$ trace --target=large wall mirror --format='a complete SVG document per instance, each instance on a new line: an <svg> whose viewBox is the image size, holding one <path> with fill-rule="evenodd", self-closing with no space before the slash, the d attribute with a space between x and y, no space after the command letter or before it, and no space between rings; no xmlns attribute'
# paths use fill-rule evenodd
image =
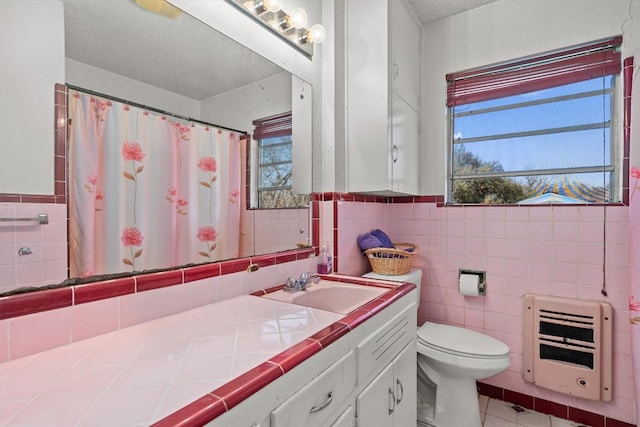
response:
<svg viewBox="0 0 640 427"><path fill-rule="evenodd" d="M311 244L309 209L296 197L296 204L284 209L259 209L254 192L261 185L256 168L259 159L258 142L251 138L256 120L291 112L293 155L290 159L292 169L303 171L311 177L311 85L185 12L171 18L143 9L130 0L61 0L64 7L65 57L65 81L81 94L87 93L100 100L112 98L113 102L129 101L131 105L148 106L151 114L159 110L186 118L248 133L246 151L242 153L242 168L255 169L248 174L242 169L242 196L240 220L240 248L237 256L244 257L303 247ZM300 194L307 187L299 182L311 182L307 176L301 177L297 184L294 175L292 192ZM132 267L124 264L121 272L130 272ZM219 256L209 261L229 259L229 256ZM296 143L301 147L296 157Z"/></svg>

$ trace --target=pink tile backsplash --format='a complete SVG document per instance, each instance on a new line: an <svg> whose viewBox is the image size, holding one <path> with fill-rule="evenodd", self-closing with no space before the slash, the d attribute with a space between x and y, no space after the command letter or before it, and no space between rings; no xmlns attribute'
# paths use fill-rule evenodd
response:
<svg viewBox="0 0 640 427"><path fill-rule="evenodd" d="M526 384L518 368L522 357L522 295L527 292L558 295L584 299L608 301L614 307L615 319L614 323L616 348L629 341L628 302L629 271L628 208L624 206L551 206L511 207L501 206L437 207L437 203L411 203L402 203L402 213L392 205L379 204L387 210L377 211L377 218L367 215L367 227L387 227L392 240L407 238L409 242L423 241L415 267L422 268L424 274L419 319L454 324L483 332L502 340L509 345L515 364L506 372L483 381L521 393L578 408L577 399ZM486 269L488 277L488 294L484 297L462 297L457 290L458 268ZM599 404L587 410L628 422L634 422L633 399L628 396L615 397L612 402ZM621 354L616 357L614 374L618 376L617 383L630 384L632 375L630 358ZM353 245L352 236L342 232L354 227L354 220L343 221L341 216L338 222L340 252ZM356 273L362 270L362 258L355 254L340 267ZM601 294L603 279L603 244L606 240L606 275L608 299ZM346 203L339 208L348 210L350 204L357 210L358 203ZM605 214L607 227L605 240L603 225ZM406 208L411 210L412 218L407 219ZM406 235L410 227L414 234Z"/></svg>
<svg viewBox="0 0 640 427"><path fill-rule="evenodd" d="M11 359L15 359L39 352L47 350L67 344L71 343L70 312L70 307L69 307L13 318L8 321L9 325L9 351Z"/></svg>

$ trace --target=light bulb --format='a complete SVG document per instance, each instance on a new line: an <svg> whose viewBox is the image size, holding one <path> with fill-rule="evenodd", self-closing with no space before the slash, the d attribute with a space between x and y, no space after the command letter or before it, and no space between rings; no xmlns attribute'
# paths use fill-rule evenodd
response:
<svg viewBox="0 0 640 427"><path fill-rule="evenodd" d="M283 6L284 0L263 0L263 6L268 10L271 12L277 12L281 10Z"/></svg>
<svg viewBox="0 0 640 427"><path fill-rule="evenodd" d="M297 29L303 28L306 26L308 18L305 10L301 8L295 8L290 11L289 20L290 25Z"/></svg>
<svg viewBox="0 0 640 427"><path fill-rule="evenodd" d="M326 29L320 24L315 24L310 28L308 37L311 42L314 43L321 43L325 40L326 36Z"/></svg>

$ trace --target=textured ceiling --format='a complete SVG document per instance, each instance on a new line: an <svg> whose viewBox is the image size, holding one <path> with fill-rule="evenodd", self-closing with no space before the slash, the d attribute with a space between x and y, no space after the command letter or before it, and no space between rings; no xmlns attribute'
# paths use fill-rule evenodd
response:
<svg viewBox="0 0 640 427"><path fill-rule="evenodd" d="M174 20L142 10L130 0L63 0L65 13L65 48L67 57L91 65L195 99L200 100L250 83L284 71L260 56L188 15L184 14Z"/></svg>
<svg viewBox="0 0 640 427"><path fill-rule="evenodd" d="M65 20L66 57L168 90L194 99L201 100L276 74L283 70L260 56L186 14L170 19L145 11L135 5L132 0L62 0L64 4ZM423 24L427 23L499 0L408 0Z"/></svg>
<svg viewBox="0 0 640 427"><path fill-rule="evenodd" d="M500 0L408 0L409 3L422 23L424 24L458 14L462 12L495 2Z"/></svg>

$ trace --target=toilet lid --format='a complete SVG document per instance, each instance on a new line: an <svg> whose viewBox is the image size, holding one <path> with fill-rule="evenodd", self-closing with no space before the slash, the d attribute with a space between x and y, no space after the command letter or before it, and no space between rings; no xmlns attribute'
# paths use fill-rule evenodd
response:
<svg viewBox="0 0 640 427"><path fill-rule="evenodd" d="M440 351L452 354L456 354L468 357L490 358L494 358L502 357L509 353L509 349L507 345L496 339L486 335L470 330L453 326L426 322L418 331L418 338L422 344Z"/></svg>

